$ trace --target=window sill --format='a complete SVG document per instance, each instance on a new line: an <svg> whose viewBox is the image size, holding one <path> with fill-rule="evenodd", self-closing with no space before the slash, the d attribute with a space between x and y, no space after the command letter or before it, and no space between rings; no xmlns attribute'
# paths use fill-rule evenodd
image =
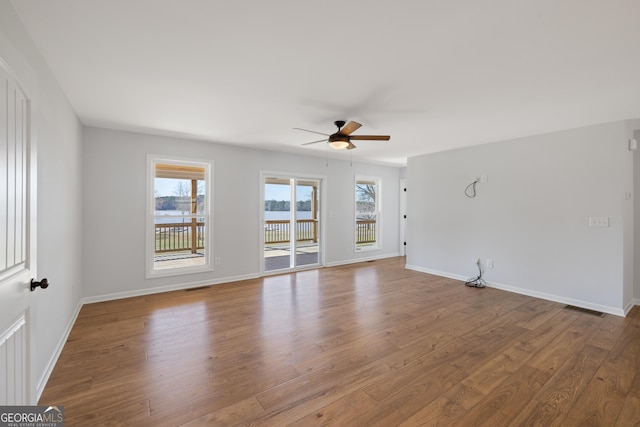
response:
<svg viewBox="0 0 640 427"><path fill-rule="evenodd" d="M354 252L357 253L362 252L377 251L382 250L382 247L378 245L374 245L370 246L367 246L357 247Z"/></svg>
<svg viewBox="0 0 640 427"><path fill-rule="evenodd" d="M155 270L146 272L145 278L150 279L164 277L176 276L192 274L208 272L214 271L213 267L209 265L204 265L202 266L171 268Z"/></svg>

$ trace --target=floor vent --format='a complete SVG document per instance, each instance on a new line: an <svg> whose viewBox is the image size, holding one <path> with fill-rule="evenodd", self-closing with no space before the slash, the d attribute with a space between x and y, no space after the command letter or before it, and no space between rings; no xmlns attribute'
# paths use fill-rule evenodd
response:
<svg viewBox="0 0 640 427"><path fill-rule="evenodd" d="M605 313L580 307L570 305L566 305L565 308L568 309L581 312L592 315L600 317L604 317Z"/></svg>
<svg viewBox="0 0 640 427"><path fill-rule="evenodd" d="M212 285L209 285L205 286L197 287L185 289L186 292L201 290L210 288L211 286Z"/></svg>

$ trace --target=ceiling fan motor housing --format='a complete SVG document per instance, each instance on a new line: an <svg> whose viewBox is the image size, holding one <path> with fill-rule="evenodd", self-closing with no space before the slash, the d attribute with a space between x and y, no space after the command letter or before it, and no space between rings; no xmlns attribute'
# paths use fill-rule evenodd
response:
<svg viewBox="0 0 640 427"><path fill-rule="evenodd" d="M339 141L346 142L346 143L350 142L350 139L348 135L345 135L337 133L329 136L328 141L331 142L335 142Z"/></svg>

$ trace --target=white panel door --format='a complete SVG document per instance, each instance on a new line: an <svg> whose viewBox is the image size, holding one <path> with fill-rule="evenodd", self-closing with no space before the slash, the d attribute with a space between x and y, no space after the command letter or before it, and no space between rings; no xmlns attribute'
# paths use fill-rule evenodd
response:
<svg viewBox="0 0 640 427"><path fill-rule="evenodd" d="M405 178L400 181L400 234L399 251L401 256L406 256L406 234L407 212L407 182Z"/></svg>
<svg viewBox="0 0 640 427"><path fill-rule="evenodd" d="M35 404L35 388L30 373L30 304L30 280L35 277L36 270L35 259L35 170L32 160L36 158L32 150L30 100L5 62L0 57L0 405L26 405Z"/></svg>

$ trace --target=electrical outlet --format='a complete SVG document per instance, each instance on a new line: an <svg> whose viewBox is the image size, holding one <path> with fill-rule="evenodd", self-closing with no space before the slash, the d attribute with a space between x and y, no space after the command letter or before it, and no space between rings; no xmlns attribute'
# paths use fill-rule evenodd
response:
<svg viewBox="0 0 640 427"><path fill-rule="evenodd" d="M609 227L609 218L607 217L590 217L589 220L589 227L602 227L606 228Z"/></svg>
<svg viewBox="0 0 640 427"><path fill-rule="evenodd" d="M480 262L480 258L475 258L474 260L474 264L479 264Z"/></svg>
<svg viewBox="0 0 640 427"><path fill-rule="evenodd" d="M481 175L479 180L481 184L482 183L487 183L488 181L488 179L487 175Z"/></svg>
<svg viewBox="0 0 640 427"><path fill-rule="evenodd" d="M215 257L214 262L215 265L221 265L221 258L219 257Z"/></svg>
<svg viewBox="0 0 640 427"><path fill-rule="evenodd" d="M486 267L489 268L493 268L493 260L489 259L487 259L486 262Z"/></svg>

